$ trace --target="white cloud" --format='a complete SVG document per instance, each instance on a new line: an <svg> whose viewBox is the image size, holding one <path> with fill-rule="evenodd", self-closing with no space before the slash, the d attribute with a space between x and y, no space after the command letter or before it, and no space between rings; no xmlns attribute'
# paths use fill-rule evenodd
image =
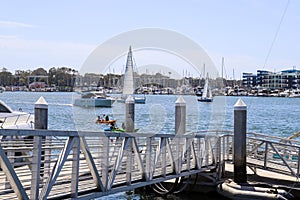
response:
<svg viewBox="0 0 300 200"><path fill-rule="evenodd" d="M35 28L38 26L29 24L19 22L9 21L0 21L0 28Z"/></svg>

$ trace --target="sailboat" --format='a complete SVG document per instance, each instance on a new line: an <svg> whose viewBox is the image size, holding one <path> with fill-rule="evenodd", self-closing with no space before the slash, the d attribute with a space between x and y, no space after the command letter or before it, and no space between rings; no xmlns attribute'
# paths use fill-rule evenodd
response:
<svg viewBox="0 0 300 200"><path fill-rule="evenodd" d="M213 100L213 98L210 86L209 87L209 83L208 74L205 80L205 84L203 90L202 96L199 99L198 97L198 101L203 102L212 102Z"/></svg>
<svg viewBox="0 0 300 200"><path fill-rule="evenodd" d="M126 66L124 76L124 82L122 96L120 100L117 101L120 102L125 102L126 98L130 95L131 95L134 97L135 103L141 104L145 104L146 100L146 98L145 96L139 97L134 95L135 90L134 73L133 66L133 62L131 46L130 45L129 50L127 57Z"/></svg>

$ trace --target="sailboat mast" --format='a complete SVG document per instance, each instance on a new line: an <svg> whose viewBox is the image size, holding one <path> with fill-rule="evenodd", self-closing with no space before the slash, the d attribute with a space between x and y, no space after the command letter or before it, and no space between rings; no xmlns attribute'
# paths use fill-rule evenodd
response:
<svg viewBox="0 0 300 200"><path fill-rule="evenodd" d="M221 69L222 73L222 81L223 79L223 74L224 62L224 57L222 57L222 71Z"/></svg>

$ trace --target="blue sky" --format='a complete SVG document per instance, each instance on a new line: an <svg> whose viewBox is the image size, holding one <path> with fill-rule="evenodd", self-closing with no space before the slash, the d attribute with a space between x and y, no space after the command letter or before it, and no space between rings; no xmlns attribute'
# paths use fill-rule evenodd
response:
<svg viewBox="0 0 300 200"><path fill-rule="evenodd" d="M16 1L17 0L7 1L2 0L0 10L0 67L4 67L13 72L17 69L33 69L41 66L47 69L53 66L60 66L67 65L79 69L87 57L96 47L112 37L124 32L142 28L154 27L175 31L188 37L200 45L212 59L216 66L220 71L222 56L225 60L225 70L228 78L233 76L233 68L235 72L235 78L240 77L241 72L256 72L256 69L265 69L273 71L277 71L295 66L300 69L300 13L300 2L296 0L215 0L206 1L196 0L178 1L174 0L158 1L99 1L94 0L82 1ZM279 30L279 25L288 2L288 6Z"/></svg>

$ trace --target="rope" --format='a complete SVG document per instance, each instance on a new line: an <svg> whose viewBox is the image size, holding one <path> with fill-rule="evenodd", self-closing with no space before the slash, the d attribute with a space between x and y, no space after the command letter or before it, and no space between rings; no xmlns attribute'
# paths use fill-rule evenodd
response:
<svg viewBox="0 0 300 200"><path fill-rule="evenodd" d="M278 26L276 31L272 42L268 52L264 63L264 68L268 60L274 45L275 41L276 40L280 30L281 25L285 16L286 12L287 11L290 0L287 0L287 1L284 11L282 15Z"/></svg>

